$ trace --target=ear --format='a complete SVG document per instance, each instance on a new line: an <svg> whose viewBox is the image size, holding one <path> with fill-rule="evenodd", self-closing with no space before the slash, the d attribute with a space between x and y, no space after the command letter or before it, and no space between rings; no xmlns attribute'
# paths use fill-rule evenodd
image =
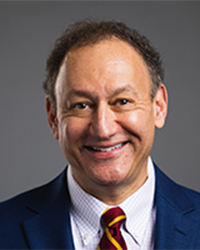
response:
<svg viewBox="0 0 200 250"><path fill-rule="evenodd" d="M163 127L165 123L166 116L167 116L168 98L167 92L166 88L164 84L161 84L161 85L157 91L153 101L154 109L154 123L155 127L159 129Z"/></svg>
<svg viewBox="0 0 200 250"><path fill-rule="evenodd" d="M48 121L53 135L55 139L59 139L58 126L57 114L54 106L50 101L48 95L46 98L46 109L48 117Z"/></svg>

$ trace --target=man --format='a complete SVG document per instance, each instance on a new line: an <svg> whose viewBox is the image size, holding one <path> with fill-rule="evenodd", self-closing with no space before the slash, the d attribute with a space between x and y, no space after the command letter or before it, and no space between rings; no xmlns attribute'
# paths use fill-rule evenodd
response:
<svg viewBox="0 0 200 250"><path fill-rule="evenodd" d="M132 249L200 249L200 198L199 194L176 184L163 174L152 161L149 155L153 144L155 127L159 129L163 127L167 112L167 92L163 83L163 70L159 54L149 43L147 39L135 31L118 22L103 22L83 21L73 25L58 39L52 52L47 62L47 78L44 84L44 88L46 92L46 108L49 122L53 135L59 142L62 150L69 164L65 171L54 180L46 185L25 193L1 204L0 243L1 249Z"/></svg>

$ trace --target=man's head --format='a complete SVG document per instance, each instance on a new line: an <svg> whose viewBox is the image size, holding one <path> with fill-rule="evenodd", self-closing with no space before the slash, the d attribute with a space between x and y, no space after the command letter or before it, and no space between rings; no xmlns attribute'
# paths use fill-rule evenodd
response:
<svg viewBox="0 0 200 250"><path fill-rule="evenodd" d="M147 163L154 139L154 127L160 128L164 125L167 109L167 94L164 86L160 81L153 96L150 94L152 93L153 79L148 66L142 55L129 43L115 36L111 36L92 43L87 43L83 46L74 45L63 57L56 76L54 89L56 102L56 110L51 98L47 96L46 101L46 107L49 121L54 137L59 140L60 145L64 154L71 166L73 176L80 186L89 193L107 203L116 204L122 201L139 188L145 181L147 177Z"/></svg>
<svg viewBox="0 0 200 250"><path fill-rule="evenodd" d="M54 90L56 78L61 64L65 56L71 49L83 47L89 45L95 44L103 40L108 40L115 37L130 44L142 57L147 66L152 79L152 84L150 93L152 101L156 92L160 85L163 81L164 75L164 71L162 66L162 62L159 54L150 44L147 38L141 35L137 30L128 28L124 23L112 21L102 21L98 22L94 21L86 20L74 24L66 30L62 36L56 41L54 48L51 53L48 59L47 64L46 70L47 74L46 79L43 86L46 93L56 108L56 100Z"/></svg>

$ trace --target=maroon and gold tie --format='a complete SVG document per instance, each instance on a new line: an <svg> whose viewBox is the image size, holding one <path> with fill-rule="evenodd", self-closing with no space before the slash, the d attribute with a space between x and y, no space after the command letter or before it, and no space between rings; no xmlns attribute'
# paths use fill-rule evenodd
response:
<svg viewBox="0 0 200 250"><path fill-rule="evenodd" d="M124 240L121 234L120 228L121 224L125 221L126 217L123 211L118 207L113 207L115 208L108 209L103 213L102 217L101 217L105 227L105 230L103 235L98 246L97 250L127 250L127 248Z"/></svg>

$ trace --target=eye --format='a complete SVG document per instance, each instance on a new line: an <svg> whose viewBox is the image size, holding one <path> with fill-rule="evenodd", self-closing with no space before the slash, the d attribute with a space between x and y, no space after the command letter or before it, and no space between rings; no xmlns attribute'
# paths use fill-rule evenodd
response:
<svg viewBox="0 0 200 250"><path fill-rule="evenodd" d="M75 109L79 109L79 110L88 108L88 105L85 103L76 103L74 106Z"/></svg>
<svg viewBox="0 0 200 250"><path fill-rule="evenodd" d="M90 115L93 111L94 112L95 107L95 103L92 101L85 98L78 98L76 97L68 102L68 109L67 107L68 116L83 117Z"/></svg>
<svg viewBox="0 0 200 250"><path fill-rule="evenodd" d="M134 98L129 97L131 98L124 97L126 98L120 97L118 98L117 98L111 102L112 108L114 110L117 112L123 112L133 110L135 103L133 99Z"/></svg>
<svg viewBox="0 0 200 250"><path fill-rule="evenodd" d="M120 105L125 105L129 103L129 100L125 99L121 99L117 101L117 104Z"/></svg>

